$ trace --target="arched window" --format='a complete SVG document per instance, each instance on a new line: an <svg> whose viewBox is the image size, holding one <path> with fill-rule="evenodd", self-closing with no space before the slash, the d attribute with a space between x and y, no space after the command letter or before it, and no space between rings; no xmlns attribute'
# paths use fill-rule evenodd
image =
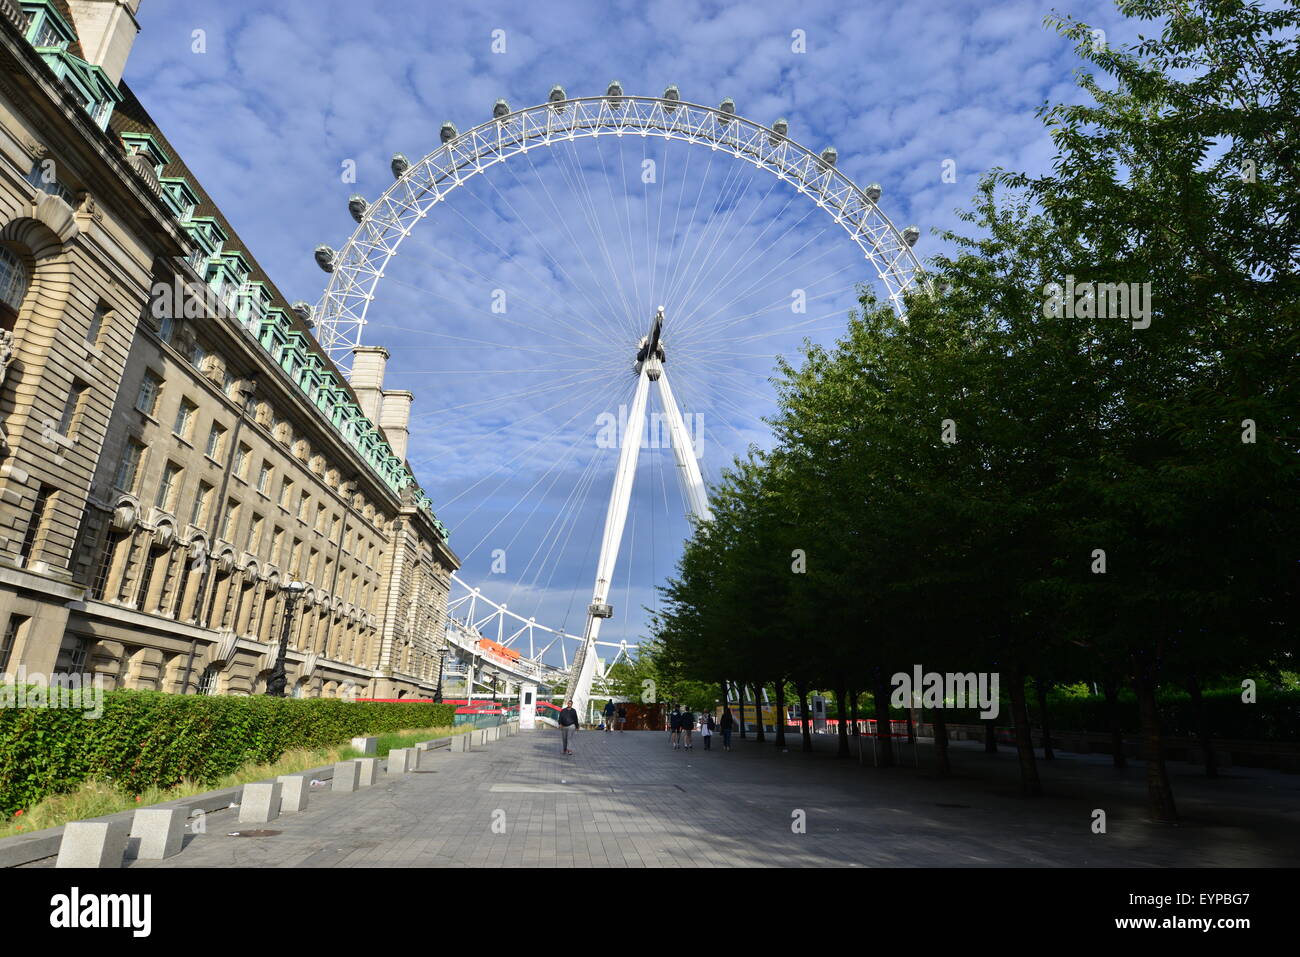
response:
<svg viewBox="0 0 1300 957"><path fill-rule="evenodd" d="M0 246L0 319L4 328L12 329L19 310L28 290L29 278L26 267L16 254L8 248Z"/></svg>

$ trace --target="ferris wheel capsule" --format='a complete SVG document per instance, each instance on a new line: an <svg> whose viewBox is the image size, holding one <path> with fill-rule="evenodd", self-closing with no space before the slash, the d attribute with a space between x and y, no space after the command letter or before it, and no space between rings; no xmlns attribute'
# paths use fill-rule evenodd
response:
<svg viewBox="0 0 1300 957"><path fill-rule="evenodd" d="M882 189L879 183L870 183L864 191L865 195L874 203L878 201L882 193Z"/></svg>
<svg viewBox="0 0 1300 957"><path fill-rule="evenodd" d="M401 153L395 153L391 159L390 166L393 175L395 179L400 179L410 167L410 163L407 157Z"/></svg>
<svg viewBox="0 0 1300 957"><path fill-rule="evenodd" d="M312 306L303 300L298 300L291 304L290 308L303 322L309 329L314 327L313 312Z"/></svg>
<svg viewBox="0 0 1300 957"><path fill-rule="evenodd" d="M672 101L671 103L664 105L667 110L671 111L677 109L676 105L680 100L680 96L678 88L675 84L667 87L663 94L662 99Z"/></svg>
<svg viewBox="0 0 1300 957"><path fill-rule="evenodd" d="M563 87L557 84L553 86L548 96L548 100L557 111L562 111L563 107L555 105L567 100L567 95Z"/></svg>
<svg viewBox="0 0 1300 957"><path fill-rule="evenodd" d="M920 237L920 231L917 226L912 225L905 228L902 232L902 237L909 247L914 247Z"/></svg>
<svg viewBox="0 0 1300 957"><path fill-rule="evenodd" d="M730 118L734 116L736 112L734 100L729 97L723 100L718 108L722 115L719 119L725 125L730 123Z"/></svg>
<svg viewBox="0 0 1300 957"><path fill-rule="evenodd" d="M780 118L772 125L772 130L776 135L769 138L769 144L775 146L788 135L788 121L784 118Z"/></svg>
<svg viewBox="0 0 1300 957"><path fill-rule="evenodd" d="M315 259L319 267L326 272L331 274L334 270L336 253L329 245L320 245L315 248L314 255Z"/></svg>
<svg viewBox="0 0 1300 957"><path fill-rule="evenodd" d="M821 162L827 167L834 167L838 158L837 150L832 146L827 146L820 155Z"/></svg>
<svg viewBox="0 0 1300 957"><path fill-rule="evenodd" d="M348 208L350 213L356 222L360 223L363 219L369 204L364 197L358 194L353 194L348 201Z"/></svg>
<svg viewBox="0 0 1300 957"><path fill-rule="evenodd" d="M495 103L492 110L493 117L499 119L510 112L509 105L505 99L498 99Z"/></svg>
<svg viewBox="0 0 1300 957"><path fill-rule="evenodd" d="M621 84L618 80L614 80L608 85L606 94L608 103L613 106L617 106L621 105L623 96L623 88Z"/></svg>
<svg viewBox="0 0 1300 957"><path fill-rule="evenodd" d="M443 123L440 129L440 140L444 145L454 139L458 136L458 131L454 123L448 121Z"/></svg>

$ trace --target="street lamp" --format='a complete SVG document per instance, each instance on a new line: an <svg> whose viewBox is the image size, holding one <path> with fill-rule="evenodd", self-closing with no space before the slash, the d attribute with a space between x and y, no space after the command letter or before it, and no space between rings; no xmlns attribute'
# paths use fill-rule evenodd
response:
<svg viewBox="0 0 1300 957"><path fill-rule="evenodd" d="M436 703L441 703L443 699L442 684L445 656L446 658L446 647L439 650L439 670L436 688L433 701Z"/></svg>
<svg viewBox="0 0 1300 957"><path fill-rule="evenodd" d="M297 580L288 582L284 587L285 604L283 629L274 667L268 679L265 695L284 698L287 681L285 666L286 654L291 632L295 604L306 588L305 584Z"/></svg>

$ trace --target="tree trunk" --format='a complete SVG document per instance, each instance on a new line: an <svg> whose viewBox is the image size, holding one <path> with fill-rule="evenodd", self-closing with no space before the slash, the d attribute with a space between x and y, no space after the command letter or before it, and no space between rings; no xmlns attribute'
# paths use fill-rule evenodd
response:
<svg viewBox="0 0 1300 957"><path fill-rule="evenodd" d="M936 771L938 776L947 777L950 773L950 764L946 723L942 715L942 709L936 709L933 718L935 738Z"/></svg>
<svg viewBox="0 0 1300 957"><path fill-rule="evenodd" d="M796 690L799 695L803 745L802 750L809 753L813 750L810 731L806 685L796 681Z"/></svg>
<svg viewBox="0 0 1300 957"><path fill-rule="evenodd" d="M879 743L879 767L884 768L896 766L892 742L889 703L889 687L883 668L877 667L875 673L874 707L877 729L877 739Z"/></svg>
<svg viewBox="0 0 1300 957"><path fill-rule="evenodd" d="M781 678L775 684L777 709L776 742L776 746L783 749L787 747L786 732L785 679Z"/></svg>
<svg viewBox="0 0 1300 957"><path fill-rule="evenodd" d="M743 682L737 682L737 686L739 697L739 735L742 739L746 737L745 722L745 694Z"/></svg>
<svg viewBox="0 0 1300 957"><path fill-rule="evenodd" d="M1044 760L1054 760L1054 755L1050 731L1047 697L1047 684L1040 678L1035 678L1035 683L1043 738Z"/></svg>
<svg viewBox="0 0 1300 957"><path fill-rule="evenodd" d="M1156 697L1156 683L1153 664L1148 660L1136 662L1135 689L1138 699L1142 728L1144 757L1146 772L1149 813L1154 821L1172 823L1177 822L1177 812L1164 758L1162 736Z"/></svg>
<svg viewBox="0 0 1300 957"><path fill-rule="evenodd" d="M836 692L838 709L838 735L839 739L837 757L842 758L850 758L850 752L848 740L847 709L847 694L842 685Z"/></svg>
<svg viewBox="0 0 1300 957"><path fill-rule="evenodd" d="M984 747L985 753L996 753L998 749L995 723L995 719L981 719L985 729L985 738Z"/></svg>
<svg viewBox="0 0 1300 957"><path fill-rule="evenodd" d="M1200 684L1197 676L1191 675L1188 684L1193 708L1198 740L1202 751L1206 776L1212 778L1218 777L1217 761L1211 742L1212 731L1205 707Z"/></svg>
<svg viewBox="0 0 1300 957"><path fill-rule="evenodd" d="M1107 713L1112 745L1112 759L1114 767L1122 769L1127 765L1124 749L1123 733L1119 709L1119 682L1109 675L1102 684L1107 706Z"/></svg>
<svg viewBox="0 0 1300 957"><path fill-rule="evenodd" d="M1026 699L1024 673L1017 668L1012 671L1010 686L1010 695L1015 726L1021 778L1022 792L1027 796L1041 796L1042 790L1037 771Z"/></svg>
<svg viewBox="0 0 1300 957"><path fill-rule="evenodd" d="M850 707L850 718L853 737L860 737L860 730L858 724L858 702L859 692L855 689L851 689L849 693Z"/></svg>
<svg viewBox="0 0 1300 957"><path fill-rule="evenodd" d="M756 719L756 741L759 743L765 743L766 739L763 719L762 704L761 703L763 683L759 682L751 685L754 695Z"/></svg>

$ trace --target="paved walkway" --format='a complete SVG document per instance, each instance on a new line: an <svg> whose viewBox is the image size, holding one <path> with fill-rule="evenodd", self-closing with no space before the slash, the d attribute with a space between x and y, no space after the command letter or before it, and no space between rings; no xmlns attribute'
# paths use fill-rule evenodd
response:
<svg viewBox="0 0 1300 957"><path fill-rule="evenodd" d="M1232 767L1219 782L1206 781L1191 767L1172 765L1184 827L1153 827L1142 817L1143 771L1140 762L1118 773L1101 758L1071 755L1040 767L1050 796L1035 802L1019 797L1014 752L985 755L971 742L953 742L955 778L938 782L923 767L881 771L826 754L802 754L796 738L788 752L737 740L732 753L696 751L673 752L664 734L582 732L572 757L561 757L556 731L523 732L467 754L432 752L424 756L421 771L347 795L313 788L308 811L264 825L238 825L233 810L209 815L207 834L190 837L183 853L165 862L132 862L131 867L604 866L990 866L1167 866L1172 865L1295 866L1300 846L1300 776ZM1091 833L1092 808L1108 810L1108 834ZM280 833L258 837L230 837L229 832L259 828ZM798 810L806 816L806 833L792 831Z"/></svg>

